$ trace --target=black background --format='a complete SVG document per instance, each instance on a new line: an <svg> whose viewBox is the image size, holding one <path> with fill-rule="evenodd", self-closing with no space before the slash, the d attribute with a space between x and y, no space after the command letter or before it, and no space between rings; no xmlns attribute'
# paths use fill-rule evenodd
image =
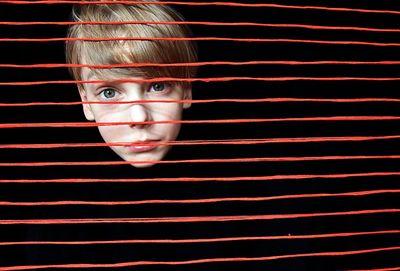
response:
<svg viewBox="0 0 400 271"><path fill-rule="evenodd" d="M118 201L150 199L179 199L241 197L264 197L278 195L345 192L399 188L397 176L267 181L207 182L88 183L26 184L0 183L0 201L44 202L65 200ZM358 250L400 246L398 234L300 240L252 241L194 244L155 244L64 246L0 246L0 266L60 264L67 263L114 263L144 260L157 261L180 261L196 259L232 257L257 257L303 253ZM217 237L289 235L386 230L399 229L399 215L383 214L238 222L84 225L0 225L1 241L25 241L211 238ZM13 219L159 217L313 213L399 208L398 195L386 193L371 196L294 199L241 203L235 202L205 204L121 206L117 207L93 206L16 207L0 206L0 216L2 220ZM160 164L146 170L125 166L0 167L0 179L129 178L193 177L217 177L384 172L399 172L398 159L293 162ZM400 60L399 46L327 45L296 43L262 43L199 41L200 61L296 60L301 61L333 60L354 61ZM194 99L291 97L296 98L398 98L399 82L347 81L302 81L280 82L235 81L219 83L194 83ZM357 121L315 122L285 122L242 124L185 124L179 139L191 140L347 136L378 136L399 134L399 121ZM175 5L188 21L284 23L400 29L400 15L312 10L244 7ZM242 145L175 146L166 160L260 157L383 155L398 155L400 140ZM333 116L400 116L398 103L282 103L229 103L195 104L185 112L185 119L193 120L216 119L312 117ZM386 252L332 257L302 257L283 260L125 268L129 270L237 270L341 270L399 266L399 251ZM400 77L398 65L256 65L252 66L208 66L200 68L199 77L248 76L253 77ZM312 30L297 28L192 26L195 37L277 38L290 39L366 41L385 43L400 43L399 33L358 31ZM103 142L96 128L20 128L0 130L2 144L47 143L81 143ZM0 149L0 162L91 161L120 161L109 148L62 148L58 149ZM0 62L18 64L65 63L63 42L0 42ZM3 123L86 122L80 106L34 106L30 107L0 107ZM1 103L78 101L79 97L75 87L69 83L33 86L1 86ZM0 4L1 21L68 21L71 5L14 5ZM56 80L71 80L66 69L25 69L1 68L0 82ZM0 37L27 38L65 37L67 26L0 26ZM323 6L387 10L400 10L394 1L364 2L348 1L280 1L278 4Z"/></svg>

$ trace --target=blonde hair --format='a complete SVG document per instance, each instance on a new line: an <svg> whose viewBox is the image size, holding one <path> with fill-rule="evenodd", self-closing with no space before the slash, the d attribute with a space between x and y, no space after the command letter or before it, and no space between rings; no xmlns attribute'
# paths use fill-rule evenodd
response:
<svg viewBox="0 0 400 271"><path fill-rule="evenodd" d="M197 46L193 41L162 40L115 40L111 41L66 41L66 55L67 63L75 64L104 65L138 63L184 63L197 61ZM74 21L79 22L176 22L183 21L181 15L171 8L163 4L91 4L83 5L77 4L73 6L72 16ZM68 33L68 38L124 38L129 37L152 38L183 38L192 36L189 28L184 24L128 24L79 24L70 26ZM169 67L151 67L138 67L103 69L91 69L98 78L122 76L136 76L149 78L162 77L191 78L196 75L196 68L187 66ZM81 68L71 68L70 71L75 80L82 80Z"/></svg>

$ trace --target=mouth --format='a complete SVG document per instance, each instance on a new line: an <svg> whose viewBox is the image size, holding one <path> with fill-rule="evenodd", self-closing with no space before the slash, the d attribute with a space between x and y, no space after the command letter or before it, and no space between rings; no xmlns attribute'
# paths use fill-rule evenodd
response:
<svg viewBox="0 0 400 271"><path fill-rule="evenodd" d="M131 153L141 153L153 151L155 149L160 145L158 145L156 144L160 141L153 140L155 141L140 141L131 143L131 145L127 147Z"/></svg>

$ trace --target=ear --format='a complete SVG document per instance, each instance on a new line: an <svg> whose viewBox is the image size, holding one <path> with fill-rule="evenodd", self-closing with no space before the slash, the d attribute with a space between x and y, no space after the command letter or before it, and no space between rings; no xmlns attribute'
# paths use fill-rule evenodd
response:
<svg viewBox="0 0 400 271"><path fill-rule="evenodd" d="M183 99L186 100L191 101L192 99L192 87L190 86L188 86L183 89ZM190 108L192 103L190 102L186 102L183 104L183 108L185 109Z"/></svg>
<svg viewBox="0 0 400 271"><path fill-rule="evenodd" d="M90 104L83 104L83 111L85 116L88 121L92 121L95 120L93 112ZM88 102L87 94L86 91L82 85L78 85L79 92L81 99L82 102Z"/></svg>

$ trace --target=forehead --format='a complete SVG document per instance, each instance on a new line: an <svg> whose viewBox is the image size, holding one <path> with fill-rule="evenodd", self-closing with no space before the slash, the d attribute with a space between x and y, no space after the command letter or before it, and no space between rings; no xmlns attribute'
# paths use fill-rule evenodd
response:
<svg viewBox="0 0 400 271"><path fill-rule="evenodd" d="M81 70L81 75L83 80L114 80L130 78L138 78L140 79L149 77L145 76L139 72L136 72L130 69L125 69L121 68L115 69L97 69L85 67L84 66Z"/></svg>
<svg viewBox="0 0 400 271"><path fill-rule="evenodd" d="M101 73L100 69L99 72L96 72L95 69L87 68L89 67L85 67L83 68L82 68L81 72L83 80L98 79L106 79L105 76L99 76L99 73ZM106 78L109 79L113 79L111 78Z"/></svg>

